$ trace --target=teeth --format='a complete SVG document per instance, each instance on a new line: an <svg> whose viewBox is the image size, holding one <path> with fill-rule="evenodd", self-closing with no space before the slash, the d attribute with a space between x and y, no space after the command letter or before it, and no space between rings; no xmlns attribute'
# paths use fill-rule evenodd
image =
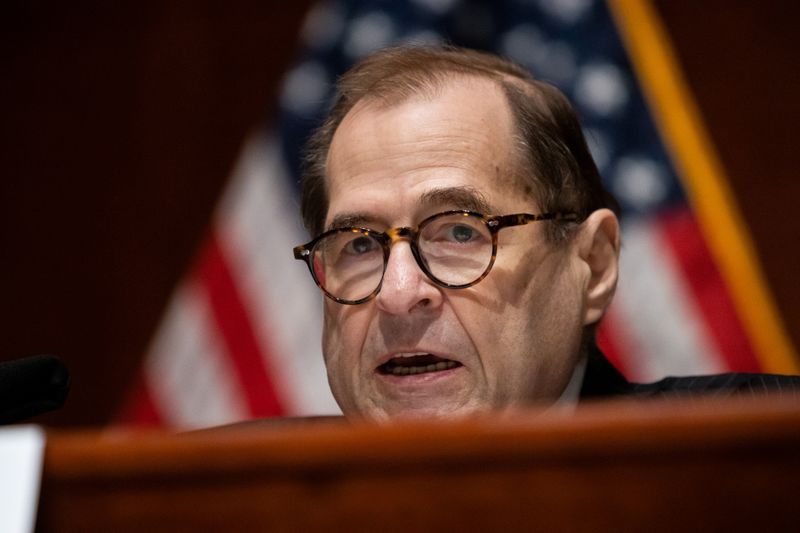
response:
<svg viewBox="0 0 800 533"><path fill-rule="evenodd" d="M429 372L439 371L453 368L459 365L454 361L441 361L436 363L423 366L396 366L392 368L391 373L394 375L411 375Z"/></svg>

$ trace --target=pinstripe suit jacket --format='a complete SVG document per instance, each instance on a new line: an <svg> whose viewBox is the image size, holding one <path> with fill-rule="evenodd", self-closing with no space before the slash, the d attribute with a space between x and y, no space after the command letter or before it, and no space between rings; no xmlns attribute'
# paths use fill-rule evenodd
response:
<svg viewBox="0 0 800 533"><path fill-rule="evenodd" d="M590 350L584 380L581 391L581 399L587 399L617 396L650 397L654 398L663 397L707 396L756 395L767 393L777 395L791 395L800 400L800 376L746 373L731 373L712 375L677 377L667 377L654 383L631 383L621 375L597 348L593 346Z"/></svg>

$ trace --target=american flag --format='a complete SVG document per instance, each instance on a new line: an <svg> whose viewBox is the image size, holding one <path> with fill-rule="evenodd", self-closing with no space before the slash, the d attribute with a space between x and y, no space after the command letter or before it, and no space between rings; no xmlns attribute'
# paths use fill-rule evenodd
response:
<svg viewBox="0 0 800 533"><path fill-rule="evenodd" d="M624 46L621 27L631 23L629 8L648 5L644 2L585 0L434 0L382 1L335 0L319 3L306 17L296 63L284 78L278 121L247 141L219 206L202 253L173 296L144 361L131 405L121 417L123 422L187 428L221 424L254 417L338 413L327 386L320 344L322 298L303 265L293 260L291 246L308 240L299 218L298 173L301 146L327 111L335 78L365 54L398 43L448 43L496 52L526 66L538 77L560 87L576 106L594 157L606 183L622 204L623 245L619 291L598 335L601 347L630 380L647 381L667 376L730 371L793 370L792 363L766 364L762 347L745 326L746 319L703 229L687 198L686 176L678 177L675 152L667 153L664 128L656 129L655 116L659 103L646 99L632 63L630 33Z"/></svg>

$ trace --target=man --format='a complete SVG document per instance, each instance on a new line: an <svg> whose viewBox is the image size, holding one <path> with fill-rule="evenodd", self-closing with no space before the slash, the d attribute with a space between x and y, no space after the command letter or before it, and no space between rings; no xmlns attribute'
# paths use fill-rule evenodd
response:
<svg viewBox="0 0 800 533"><path fill-rule="evenodd" d="M533 79L523 68L490 55L461 49L395 48L368 56L340 79L338 96L329 118L311 140L303 187L303 217L315 240L295 248L295 256L306 261L314 279L327 296L324 303L323 351L333 394L346 416L383 420L399 417L447 417L560 401L576 401L580 392L585 396L632 392L651 394L666 389L660 384L638 387L628 384L594 348L594 328L611 302L617 281L620 240L615 201L603 186L571 107L559 90Z"/></svg>

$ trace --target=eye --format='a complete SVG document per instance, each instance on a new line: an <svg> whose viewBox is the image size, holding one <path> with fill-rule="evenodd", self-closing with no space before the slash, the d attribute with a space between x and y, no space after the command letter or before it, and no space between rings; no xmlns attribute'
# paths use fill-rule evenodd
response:
<svg viewBox="0 0 800 533"><path fill-rule="evenodd" d="M452 225L445 231L445 239L455 242L464 243L471 241L476 237L476 232L474 228L464 225Z"/></svg>
<svg viewBox="0 0 800 533"><path fill-rule="evenodd" d="M357 256L366 254L375 251L379 246L375 239L367 236L358 236L349 241L345 246L343 252L348 255Z"/></svg>
<svg viewBox="0 0 800 533"><path fill-rule="evenodd" d="M442 243L459 244L465 244L476 243L484 239L484 237L479 229L473 225L460 222L452 222L443 224L436 229L434 235L434 240Z"/></svg>
<svg viewBox="0 0 800 533"><path fill-rule="evenodd" d="M452 246L481 245L487 242L491 242L491 235L481 220L471 216L460 214L448 215L431 220L424 228L421 233L421 242L436 243L440 246Z"/></svg>

